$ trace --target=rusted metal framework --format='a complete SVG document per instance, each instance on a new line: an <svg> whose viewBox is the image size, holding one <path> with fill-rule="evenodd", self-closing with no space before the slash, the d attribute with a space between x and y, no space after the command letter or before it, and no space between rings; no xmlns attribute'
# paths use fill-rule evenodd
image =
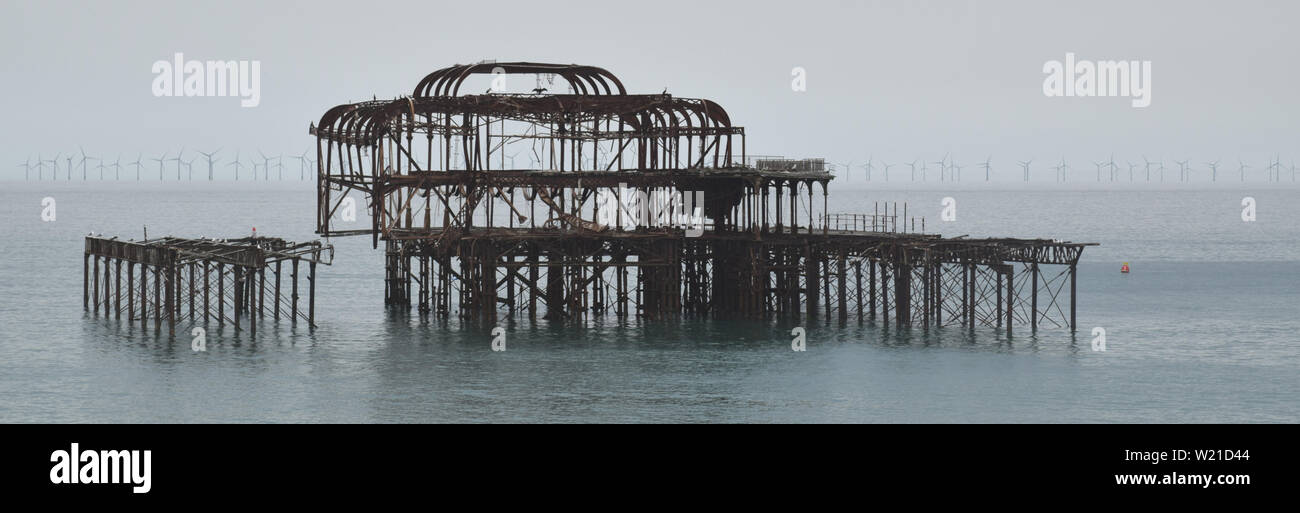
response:
<svg viewBox="0 0 1300 513"><path fill-rule="evenodd" d="M374 246L385 245L386 303L431 314L495 321L499 313L556 319L607 314L657 318L685 313L755 317L777 315L891 317L900 325L984 324L994 326L1062 320L1045 309L1017 304L1020 295L1038 296L1038 265L1064 266L1071 277L1084 244L1039 240L965 240L924 234L924 220L900 215L898 205L868 214L831 214L827 209L828 173L823 160L748 156L744 132L718 103L666 94L628 94L622 82L603 68L579 65L487 62L443 68L421 79L410 96L341 105L328 110L309 130L318 142L317 232L323 236L370 235ZM369 227L350 226L339 214L348 203L363 205L370 217ZM520 74L539 77L533 92L510 93L497 86ZM1031 265L1035 287L1013 282L1015 264ZM483 94L461 94L481 87L489 79L493 86ZM549 92L558 77L565 92Z"/></svg>
<svg viewBox="0 0 1300 513"><path fill-rule="evenodd" d="M174 334L177 322L231 324L237 331L246 328L255 335L259 318L269 315L277 322L284 318L295 324L301 319L314 326L316 269L317 264L331 265L334 247L317 242L295 243L276 238L254 237L235 239L187 239L171 237L135 241L89 236L85 238L83 304L86 311L120 320L125 311L127 322L139 322L142 328L147 328L151 319L157 331L166 323L168 332ZM307 298L300 302L299 285L300 267L305 267Z"/></svg>

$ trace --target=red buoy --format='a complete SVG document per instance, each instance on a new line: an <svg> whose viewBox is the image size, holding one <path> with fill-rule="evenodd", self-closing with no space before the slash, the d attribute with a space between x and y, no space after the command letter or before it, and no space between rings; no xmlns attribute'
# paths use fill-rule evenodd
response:
<svg viewBox="0 0 1300 513"><path fill-rule="evenodd" d="M1128 262L1124 262L1122 265L1121 269L1121 273L1128 273L1130 272L1130 268Z"/></svg>

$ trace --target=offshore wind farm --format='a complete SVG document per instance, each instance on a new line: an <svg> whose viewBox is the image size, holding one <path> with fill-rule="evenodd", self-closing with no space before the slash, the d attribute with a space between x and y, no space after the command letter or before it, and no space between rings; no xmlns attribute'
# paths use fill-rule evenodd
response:
<svg viewBox="0 0 1300 513"><path fill-rule="evenodd" d="M1086 183L1090 181L1068 176L1067 171L1073 169L1063 155L1056 165L1035 164L1034 159L1012 158L995 166L993 154L974 165L984 173L974 179L964 178L961 172L964 166L946 152L938 161L927 161L924 155L902 163L912 171L906 180L890 175L888 170L900 165L869 155L856 166L852 160L827 163L828 171L839 179L841 184L898 185L945 184L952 186L983 183L1015 185L1053 183ZM1228 158L1238 163L1238 180L1224 180L1217 169L1224 158L1215 156L1196 165L1190 157L1168 159L1178 170L1178 178L1165 180L1165 159L1136 155L1142 162L1127 161L1127 174L1122 173L1113 153L1091 163L1096 169L1096 178L1091 183L1114 185L1117 189L1125 184L1189 184L1248 183L1278 184L1297 183L1296 160L1277 154L1263 156L1262 164L1254 166L1251 159ZM268 153L256 148L257 158L244 158L240 149L230 152L221 146L209 151L192 150L190 159L182 159L185 151L138 154L157 165L159 181L195 181L193 167L197 158L207 173L200 173L199 181L286 181L284 157L291 159L288 181L310 181L316 161L313 150L305 149L300 153L282 152ZM88 155L80 145L61 169L57 164L61 152L55 152L55 159L44 159L39 152L16 164L5 181L122 181L120 152L111 164L102 158ZM525 154L529 167L538 165L533 156ZM938 177L928 175L928 170L938 168ZM253 170L251 174L240 174L245 166ZM140 181L139 173L124 179ZM104 169L113 169L113 173L105 175ZM1144 173L1134 173L1135 168L1143 169ZM125 165L140 164L138 159ZM172 179L169 169L177 174Z"/></svg>

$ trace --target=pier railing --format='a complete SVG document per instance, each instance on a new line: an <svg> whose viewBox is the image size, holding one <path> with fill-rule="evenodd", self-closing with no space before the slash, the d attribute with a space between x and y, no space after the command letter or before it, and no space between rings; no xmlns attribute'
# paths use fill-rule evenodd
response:
<svg viewBox="0 0 1300 513"><path fill-rule="evenodd" d="M900 216L896 215L845 213L835 213L821 216L821 224L825 230L857 232L900 233L925 233L925 217L918 218L914 217L902 219L900 225Z"/></svg>
<svg viewBox="0 0 1300 513"><path fill-rule="evenodd" d="M748 167L762 171L820 172L826 171L826 163L824 158L791 159L781 156L763 156L745 155L738 159L744 167Z"/></svg>

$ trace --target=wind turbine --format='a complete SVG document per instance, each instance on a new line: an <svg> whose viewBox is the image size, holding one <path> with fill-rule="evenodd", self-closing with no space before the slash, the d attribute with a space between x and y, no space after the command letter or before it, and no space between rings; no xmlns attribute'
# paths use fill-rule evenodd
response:
<svg viewBox="0 0 1300 513"><path fill-rule="evenodd" d="M1269 165L1269 169L1270 181L1276 181L1280 182L1280 154L1272 160Z"/></svg>
<svg viewBox="0 0 1300 513"><path fill-rule="evenodd" d="M115 181L120 180L120 166L121 168L120 159L120 152L114 163L108 167L113 167L115 171Z"/></svg>
<svg viewBox="0 0 1300 513"><path fill-rule="evenodd" d="M38 152L38 158L36 162L36 167L38 171L38 181L43 181L43 176L44 162Z"/></svg>
<svg viewBox="0 0 1300 513"><path fill-rule="evenodd" d="M1064 171L1068 166L1064 157L1063 156L1059 164L1053 167L1056 171L1056 178L1058 182L1064 182Z"/></svg>
<svg viewBox="0 0 1300 513"><path fill-rule="evenodd" d="M308 150L304 150L302 154L298 156L291 156L291 158L296 159L300 162L300 181L304 179L306 164ZM514 168L513 159L512 162L512 169Z"/></svg>
<svg viewBox="0 0 1300 513"><path fill-rule="evenodd" d="M183 146L176 156L167 160L176 162L177 176L177 182L181 181L181 177L182 159L184 149Z"/></svg>
<svg viewBox="0 0 1300 513"><path fill-rule="evenodd" d="M950 169L956 171L955 175L950 175L950 179L955 177L956 181L960 182L961 170L964 166L958 164L954 161L950 165Z"/></svg>
<svg viewBox="0 0 1300 513"><path fill-rule="evenodd" d="M865 177L867 181L871 181L872 177L873 169L873 155L870 155L866 163L863 167L866 172L866 176Z"/></svg>
<svg viewBox="0 0 1300 513"><path fill-rule="evenodd" d="M949 155L949 153L945 153L944 157L940 161L934 162L931 162L940 165L940 181L943 182L947 165L946 163ZM925 180L924 165L923 167L923 181Z"/></svg>
<svg viewBox="0 0 1300 513"><path fill-rule="evenodd" d="M1214 160L1216 161L1210 162L1206 162L1207 167L1211 168L1212 174L1212 182L1217 180L1217 167L1219 163L1218 159Z"/></svg>
<svg viewBox="0 0 1300 513"><path fill-rule="evenodd" d="M883 161L881 163L884 169L885 177L885 181L888 182L889 180L889 169L896 164L890 164Z"/></svg>
<svg viewBox="0 0 1300 513"><path fill-rule="evenodd" d="M52 171L52 181L57 181L58 162L59 156L62 154L56 152L56 156L49 161L51 163Z"/></svg>
<svg viewBox="0 0 1300 513"><path fill-rule="evenodd" d="M986 174L986 182L990 181L991 158L991 154L980 166L985 170Z"/></svg>
<svg viewBox="0 0 1300 513"><path fill-rule="evenodd" d="M75 155L71 155L67 157L67 162L68 162L66 170L67 180L70 181L71 179L71 174L73 170L73 166L72 162Z"/></svg>
<svg viewBox="0 0 1300 513"><path fill-rule="evenodd" d="M1022 166L1024 175L1023 178L1025 182L1029 182L1030 178L1029 167L1033 160L1032 158L1027 161L1019 161L1019 164Z"/></svg>
<svg viewBox="0 0 1300 513"><path fill-rule="evenodd" d="M264 160L263 167L263 171L265 175L266 179L269 179L269 174L270 164L271 158L266 156L259 148L258 153L262 156ZM256 178L256 164L254 164L255 168L254 175Z"/></svg>
<svg viewBox="0 0 1300 513"><path fill-rule="evenodd" d="M1177 161L1176 159L1175 163L1178 164L1180 171L1180 182L1185 182L1190 181L1188 177L1189 168L1188 167L1188 160Z"/></svg>
<svg viewBox="0 0 1300 513"><path fill-rule="evenodd" d="M142 158L142 154L138 154L137 160L127 164L130 165L134 165L136 169L137 175L137 181L140 181L141 176L142 162L141 163Z"/></svg>
<svg viewBox="0 0 1300 513"><path fill-rule="evenodd" d="M1239 159L1240 180L1243 182L1245 181L1245 170L1251 166L1246 164Z"/></svg>
<svg viewBox="0 0 1300 513"><path fill-rule="evenodd" d="M23 167L25 171L25 181L30 181L29 174L31 166L30 155L29 155L26 160L23 164L19 164L18 167Z"/></svg>
<svg viewBox="0 0 1300 513"><path fill-rule="evenodd" d="M160 181L163 181L164 165L164 161L169 160L165 157L169 154L166 151L160 158L150 159L159 163Z"/></svg>
<svg viewBox="0 0 1300 513"><path fill-rule="evenodd" d="M1149 182L1150 180L1152 162L1143 155L1142 157L1145 163L1146 181Z"/></svg>
<svg viewBox="0 0 1300 513"><path fill-rule="evenodd" d="M218 149L210 152L197 151L206 158L207 162L208 170L208 180L211 181L214 179L213 166L213 162L219 161L219 157L215 159L212 157L222 150L220 147Z"/></svg>
<svg viewBox="0 0 1300 513"><path fill-rule="evenodd" d="M87 160L92 160L96 157L90 157L85 153L84 148L79 145L78 147L80 152L81 158L79 162L83 170L83 181L87 181L87 166L86 164Z"/></svg>
<svg viewBox="0 0 1300 513"><path fill-rule="evenodd" d="M193 156L187 161L182 161L177 165L183 164L187 170L187 174L189 181L192 181L192 163L199 157Z"/></svg>
<svg viewBox="0 0 1300 513"><path fill-rule="evenodd" d="M226 165L235 167L235 180L237 181L239 180L240 170L243 164L240 160L240 153L241 152L237 151L236 159Z"/></svg>
<svg viewBox="0 0 1300 513"><path fill-rule="evenodd" d="M907 164L911 170L911 181L914 182L915 180L916 168L916 164L917 160L915 158L912 162L908 163Z"/></svg>
<svg viewBox="0 0 1300 513"><path fill-rule="evenodd" d="M1096 178L1097 182L1100 182L1100 173L1102 166L1106 165L1106 163L1104 162L1094 162L1094 163L1096 167Z"/></svg>
<svg viewBox="0 0 1300 513"><path fill-rule="evenodd" d="M276 158L276 165L278 176L278 180L283 180L283 167L282 163L283 153L277 154Z"/></svg>
<svg viewBox="0 0 1300 513"><path fill-rule="evenodd" d="M1110 181L1113 182L1117 180L1117 174L1118 168L1114 161L1114 154L1112 153L1108 162L1109 169L1110 173L1109 172Z"/></svg>
<svg viewBox="0 0 1300 513"><path fill-rule="evenodd" d="M1136 166L1136 164L1135 164L1130 161L1126 161L1127 164L1129 169L1130 181L1131 183L1133 180L1133 171Z"/></svg>
<svg viewBox="0 0 1300 513"><path fill-rule="evenodd" d="M847 180L851 173L852 160L848 162L843 164L845 172L845 179Z"/></svg>
<svg viewBox="0 0 1300 513"><path fill-rule="evenodd" d="M1163 164L1163 160L1162 160L1158 162L1158 167L1160 174L1160 182L1163 183L1165 175L1164 176L1165 167Z"/></svg>
<svg viewBox="0 0 1300 513"><path fill-rule="evenodd" d="M97 167L100 173L100 180L103 181L104 177L104 169L110 166L106 166L104 160L101 158L97 158L98 162L99 162Z"/></svg>

